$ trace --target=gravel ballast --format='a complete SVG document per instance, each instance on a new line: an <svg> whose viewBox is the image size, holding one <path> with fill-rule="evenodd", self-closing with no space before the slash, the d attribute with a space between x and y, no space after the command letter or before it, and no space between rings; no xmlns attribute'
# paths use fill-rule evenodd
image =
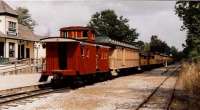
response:
<svg viewBox="0 0 200 110"><path fill-rule="evenodd" d="M150 95L153 90L171 73L169 72L162 74L161 73L165 71L165 68L158 68L160 69L155 69L151 71L146 72L139 74L132 75L121 77L111 80L99 83L97 83L93 85L82 87L78 89L67 92L64 91L47 95L45 98L39 98L36 100L30 103L26 103L25 105L20 105L15 107L11 107L8 109L13 110L133 110ZM162 85L160 92L158 91L154 97L155 100L151 101L153 103L157 103L162 101L162 104L150 104L150 107L147 103L146 106L142 108L144 109L151 109L153 110L154 108L161 109L167 104L168 99L170 96L169 92L165 92L167 91L171 91L176 81L176 77L175 76L170 78ZM154 107L157 106L159 107Z"/></svg>

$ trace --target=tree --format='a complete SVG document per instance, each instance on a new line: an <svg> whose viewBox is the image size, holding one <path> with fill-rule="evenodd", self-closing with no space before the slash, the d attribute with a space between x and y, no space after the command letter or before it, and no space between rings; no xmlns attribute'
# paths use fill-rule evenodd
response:
<svg viewBox="0 0 200 110"><path fill-rule="evenodd" d="M122 41L132 44L134 44L135 38L136 40L139 34L135 31L137 30L129 27L131 26L128 25L129 20L128 19L123 17L123 16L118 17L114 11L107 9L109 10L104 10L100 12L97 12L93 15L92 16L90 21L88 25L89 26L95 29L96 31L97 36L103 36L110 37L110 38L115 40Z"/></svg>
<svg viewBox="0 0 200 110"><path fill-rule="evenodd" d="M140 40L141 41L137 41L136 44L136 45L140 50L144 50L145 44L144 42Z"/></svg>
<svg viewBox="0 0 200 110"><path fill-rule="evenodd" d="M36 25L35 19L34 21L29 13L29 10L25 8L19 7L18 7L16 11L17 11L18 15L18 23L28 27L29 29L33 30L35 25Z"/></svg>
<svg viewBox="0 0 200 110"><path fill-rule="evenodd" d="M187 33L186 44L184 45L184 49L183 51L185 55L186 53L187 57L190 57L199 56L200 54L200 2L196 1L177 1L175 6L176 12L176 13L180 18L183 22L183 26L182 26L181 30L185 30Z"/></svg>
<svg viewBox="0 0 200 110"><path fill-rule="evenodd" d="M144 49L143 52L150 52L150 43L146 42L144 45Z"/></svg>
<svg viewBox="0 0 200 110"><path fill-rule="evenodd" d="M152 35L150 43L150 51L155 53L156 52L157 52L169 55L170 53L170 48L167 43L157 38L159 37L155 35Z"/></svg>
<svg viewBox="0 0 200 110"><path fill-rule="evenodd" d="M178 57L178 49L176 47L172 46L171 48L170 46L170 51L172 56Z"/></svg>

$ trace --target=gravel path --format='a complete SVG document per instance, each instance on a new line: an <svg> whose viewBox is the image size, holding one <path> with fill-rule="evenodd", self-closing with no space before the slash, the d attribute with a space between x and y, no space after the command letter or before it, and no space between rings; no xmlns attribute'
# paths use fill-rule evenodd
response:
<svg viewBox="0 0 200 110"><path fill-rule="evenodd" d="M3 90L17 88L27 86L42 84L44 83L42 82L43 83L38 82L39 79L41 75L40 73L25 73L23 74L6 75L0 75L0 90ZM49 77L48 80L49 83L51 81L49 80L53 77Z"/></svg>
<svg viewBox="0 0 200 110"><path fill-rule="evenodd" d="M13 110L134 110L144 99L148 97L155 88L167 77L170 72L160 75L162 74L159 74L166 70L162 68L160 69L156 69L149 72L147 72L140 74L132 75L124 77L116 78L116 79L100 83L95 84L90 86L83 87L75 90L71 90L70 92L63 92L51 94L47 96L44 98L40 98L30 103L26 103L25 105L20 105L15 107L11 107L8 109ZM166 105L169 96L169 92L167 91L171 91L176 81L176 77L172 77L167 80L162 86L160 92L156 93L156 95L152 97L154 98L152 99L156 99L151 101L144 106L143 109L147 110L152 109L152 110L159 109L163 109L163 106ZM151 106L148 105L150 104Z"/></svg>

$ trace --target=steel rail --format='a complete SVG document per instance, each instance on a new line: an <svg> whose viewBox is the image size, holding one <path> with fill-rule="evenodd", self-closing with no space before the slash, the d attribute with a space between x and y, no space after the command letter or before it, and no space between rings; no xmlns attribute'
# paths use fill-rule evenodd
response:
<svg viewBox="0 0 200 110"><path fill-rule="evenodd" d="M152 97L159 89L172 75L176 72L177 72L180 67L179 65L175 70L171 72L171 74L162 81L150 94L151 95L149 95L137 106L135 110L139 110L141 108L148 102L149 102ZM171 104L168 104L167 107L168 110L169 107L168 106ZM173 99L169 100L172 101L172 100ZM167 71L163 72L164 73ZM170 101L169 103L171 103ZM175 87L175 86L174 85L174 87Z"/></svg>
<svg viewBox="0 0 200 110"><path fill-rule="evenodd" d="M21 92L10 94L5 95L7 94L5 94L0 96L0 106L7 103L19 100L26 99L32 97L46 94L51 93L58 91L64 90L68 90L68 88L53 89L52 87L47 87L49 86L43 88L39 88L35 90L33 90Z"/></svg>

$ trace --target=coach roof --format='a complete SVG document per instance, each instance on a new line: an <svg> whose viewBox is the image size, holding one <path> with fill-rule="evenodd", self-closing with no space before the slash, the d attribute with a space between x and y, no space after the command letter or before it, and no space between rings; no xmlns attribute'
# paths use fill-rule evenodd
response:
<svg viewBox="0 0 200 110"><path fill-rule="evenodd" d="M108 37L96 37L96 42L99 43L113 46L120 46L129 48L134 49L140 50L138 48L132 45L122 42L111 39Z"/></svg>

